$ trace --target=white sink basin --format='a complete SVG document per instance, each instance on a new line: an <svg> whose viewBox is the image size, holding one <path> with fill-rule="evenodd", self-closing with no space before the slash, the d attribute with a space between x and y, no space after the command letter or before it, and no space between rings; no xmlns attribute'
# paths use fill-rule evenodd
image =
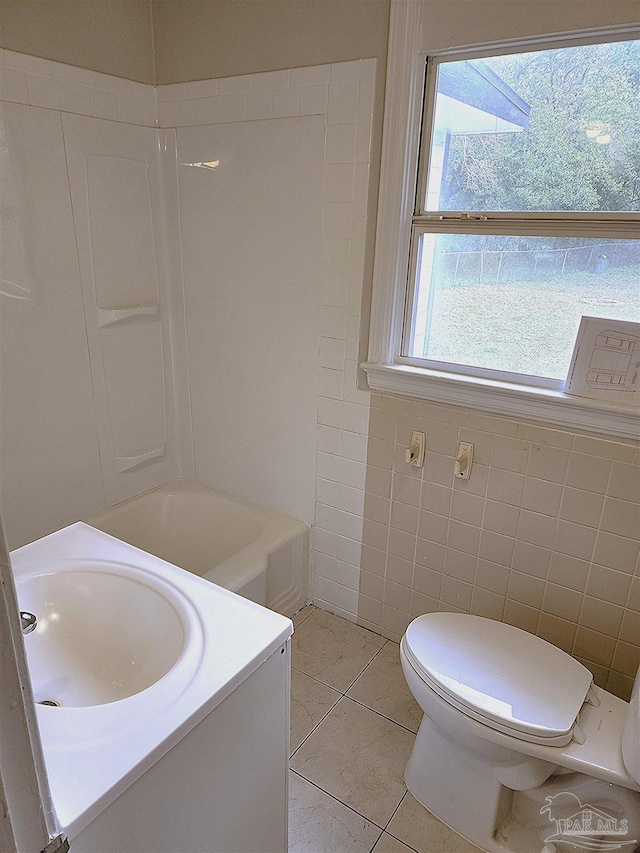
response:
<svg viewBox="0 0 640 853"><path fill-rule="evenodd" d="M24 638L35 701L67 707L89 706L115 702L141 692L157 682L169 672L182 655L188 639L188 625L181 603L168 587L164 586L147 573L138 573L131 567L100 560L71 561L53 571L17 579L17 589L20 609L36 614L37 628Z"/></svg>

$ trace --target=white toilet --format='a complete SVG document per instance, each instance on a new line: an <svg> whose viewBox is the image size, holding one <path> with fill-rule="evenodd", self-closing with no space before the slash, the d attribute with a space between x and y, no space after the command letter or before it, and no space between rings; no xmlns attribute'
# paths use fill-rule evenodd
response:
<svg viewBox="0 0 640 853"><path fill-rule="evenodd" d="M406 785L419 802L453 829L483 850L534 853L558 851L608 850L629 853L640 849L640 675L636 679L630 704L593 685L591 673L571 656L536 636L506 624L467 614L432 613L413 620L401 642L400 655L406 682L424 714L405 774Z"/></svg>

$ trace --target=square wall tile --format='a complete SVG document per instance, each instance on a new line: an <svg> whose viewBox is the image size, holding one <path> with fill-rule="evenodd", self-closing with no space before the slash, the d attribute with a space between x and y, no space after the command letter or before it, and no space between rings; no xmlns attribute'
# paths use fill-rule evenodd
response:
<svg viewBox="0 0 640 853"><path fill-rule="evenodd" d="M543 548L533 544L516 540L513 552L512 563L512 568L518 571L537 577L545 578L547 576L552 552L547 548Z"/></svg>
<svg viewBox="0 0 640 853"><path fill-rule="evenodd" d="M572 589L583 592L586 587L589 570L589 561L579 559L555 551L551 553L549 565L548 580L566 587Z"/></svg>
<svg viewBox="0 0 640 853"><path fill-rule="evenodd" d="M501 621L504 609L505 597L476 586L473 591L472 596L470 613L484 617Z"/></svg>
<svg viewBox="0 0 640 853"><path fill-rule="evenodd" d="M577 524L560 519L557 523L557 527L555 539L553 543L553 548L561 553L586 560L590 560L592 556L596 538L596 529Z"/></svg>
<svg viewBox="0 0 640 853"><path fill-rule="evenodd" d="M518 523L517 538L521 540L544 548L549 548L553 546L556 529L556 518L527 510L521 510Z"/></svg>
<svg viewBox="0 0 640 853"><path fill-rule="evenodd" d="M506 566L511 566L516 540L512 537L493 532L489 530L482 530L480 542L479 553L480 557L491 562Z"/></svg>
<svg viewBox="0 0 640 853"><path fill-rule="evenodd" d="M626 605L631 585L631 576L623 572L619 572L593 564L590 569L586 590L587 594L599 600L622 606Z"/></svg>
<svg viewBox="0 0 640 853"><path fill-rule="evenodd" d="M640 541L611 534L600 530L597 535L593 558L594 562L613 569L633 574L640 552Z"/></svg>
<svg viewBox="0 0 640 853"><path fill-rule="evenodd" d="M572 452L570 456L565 479L566 485L587 490L604 495L606 492L612 466L611 460L600 458L585 454Z"/></svg>
<svg viewBox="0 0 640 853"><path fill-rule="evenodd" d="M602 600L586 595L583 604L579 619L579 624L594 631L598 631L609 636L616 638L619 632L624 612L623 608Z"/></svg>
<svg viewBox="0 0 640 853"><path fill-rule="evenodd" d="M547 583L544 592L544 596L542 604L544 612L575 624L578 622L584 599L583 593L552 583Z"/></svg>
<svg viewBox="0 0 640 853"><path fill-rule="evenodd" d="M449 578L454 578L471 584L474 582L477 562L477 556L448 547L446 550L445 560L443 573Z"/></svg>
<svg viewBox="0 0 640 853"><path fill-rule="evenodd" d="M519 515L519 511L517 507L487 498L484 505L484 512L482 521L483 529L509 536L515 536L516 534Z"/></svg>
<svg viewBox="0 0 640 853"><path fill-rule="evenodd" d="M528 458L529 454L529 443L513 438L497 436L494 439L491 460L491 466L495 468L502 469L515 473L524 474L527 469Z"/></svg>
<svg viewBox="0 0 640 853"><path fill-rule="evenodd" d="M510 575L509 583L506 596L510 599L537 609L541 609L545 585L543 580L512 571Z"/></svg>
<svg viewBox="0 0 640 853"><path fill-rule="evenodd" d="M569 451L557 448L542 445L532 444L529 458L527 472L529 476L558 483L563 483L565 478L569 460Z"/></svg>
<svg viewBox="0 0 640 853"><path fill-rule="evenodd" d="M503 621L516 627L518 627L531 633L536 634L540 615L540 611L534 608L511 599L506 599L503 615Z"/></svg>
<svg viewBox="0 0 640 853"><path fill-rule="evenodd" d="M564 487L559 515L563 519L590 527L598 527L602 513L604 502L604 496L584 490L580 490L570 487Z"/></svg>
<svg viewBox="0 0 640 853"><path fill-rule="evenodd" d="M510 573L509 568L482 559L478 559L476 567L475 585L482 588L504 596L507 591Z"/></svg>
<svg viewBox="0 0 640 853"><path fill-rule="evenodd" d="M489 473L487 492L487 497L497 501L515 506L520 506L525 482L524 475L491 466Z"/></svg>
<svg viewBox="0 0 640 853"><path fill-rule="evenodd" d="M329 125L356 122L358 111L358 80L332 80L329 85L328 121Z"/></svg>
<svg viewBox="0 0 640 853"><path fill-rule="evenodd" d="M607 497L604 502L604 507L600 524L602 530L624 537L628 537L636 540L640 539L640 516L637 503L610 497Z"/></svg>
<svg viewBox="0 0 640 853"><path fill-rule="evenodd" d="M577 626L574 622L568 621L543 611L541 612L538 627L538 635L549 642L570 654L573 648Z"/></svg>
<svg viewBox="0 0 640 853"><path fill-rule="evenodd" d="M563 485L528 476L525 481L523 492L521 505L523 509L531 510L549 515L556 516L560 507L563 491Z"/></svg>
<svg viewBox="0 0 640 853"><path fill-rule="evenodd" d="M459 521L479 527L483 521L485 503L483 498L479 496L458 491L454 491L452 496L451 517Z"/></svg>
<svg viewBox="0 0 640 853"><path fill-rule="evenodd" d="M614 638L587 628L586 627L578 626L574 645L573 654L580 658L584 658L603 667L610 667L612 662L615 645L616 642Z"/></svg>
<svg viewBox="0 0 640 853"><path fill-rule="evenodd" d="M618 462L614 462L612 468L610 479L607 492L610 497L640 503L640 469L638 465Z"/></svg>
<svg viewBox="0 0 640 853"><path fill-rule="evenodd" d="M471 598L473 587L470 583L467 583L448 576L443 576L441 592L441 598L444 603L452 605L464 612L469 612L471 604Z"/></svg>

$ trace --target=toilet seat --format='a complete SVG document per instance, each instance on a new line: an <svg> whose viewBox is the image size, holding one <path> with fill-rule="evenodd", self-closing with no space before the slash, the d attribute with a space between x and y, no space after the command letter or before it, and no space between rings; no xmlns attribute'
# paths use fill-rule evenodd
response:
<svg viewBox="0 0 640 853"><path fill-rule="evenodd" d="M578 714L585 701L592 682L592 675L584 666L564 652L540 638L507 624L466 614L432 613L415 619L408 628L401 644L408 661L428 687L451 705L484 725L520 740L552 746L564 746L572 740Z"/></svg>

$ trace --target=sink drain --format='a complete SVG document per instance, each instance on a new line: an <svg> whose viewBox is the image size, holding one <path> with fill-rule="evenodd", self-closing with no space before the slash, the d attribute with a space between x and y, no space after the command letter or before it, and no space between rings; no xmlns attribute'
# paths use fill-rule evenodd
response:
<svg viewBox="0 0 640 853"><path fill-rule="evenodd" d="M58 701L52 700L41 700L36 703L38 704L51 707L61 707L60 703Z"/></svg>

